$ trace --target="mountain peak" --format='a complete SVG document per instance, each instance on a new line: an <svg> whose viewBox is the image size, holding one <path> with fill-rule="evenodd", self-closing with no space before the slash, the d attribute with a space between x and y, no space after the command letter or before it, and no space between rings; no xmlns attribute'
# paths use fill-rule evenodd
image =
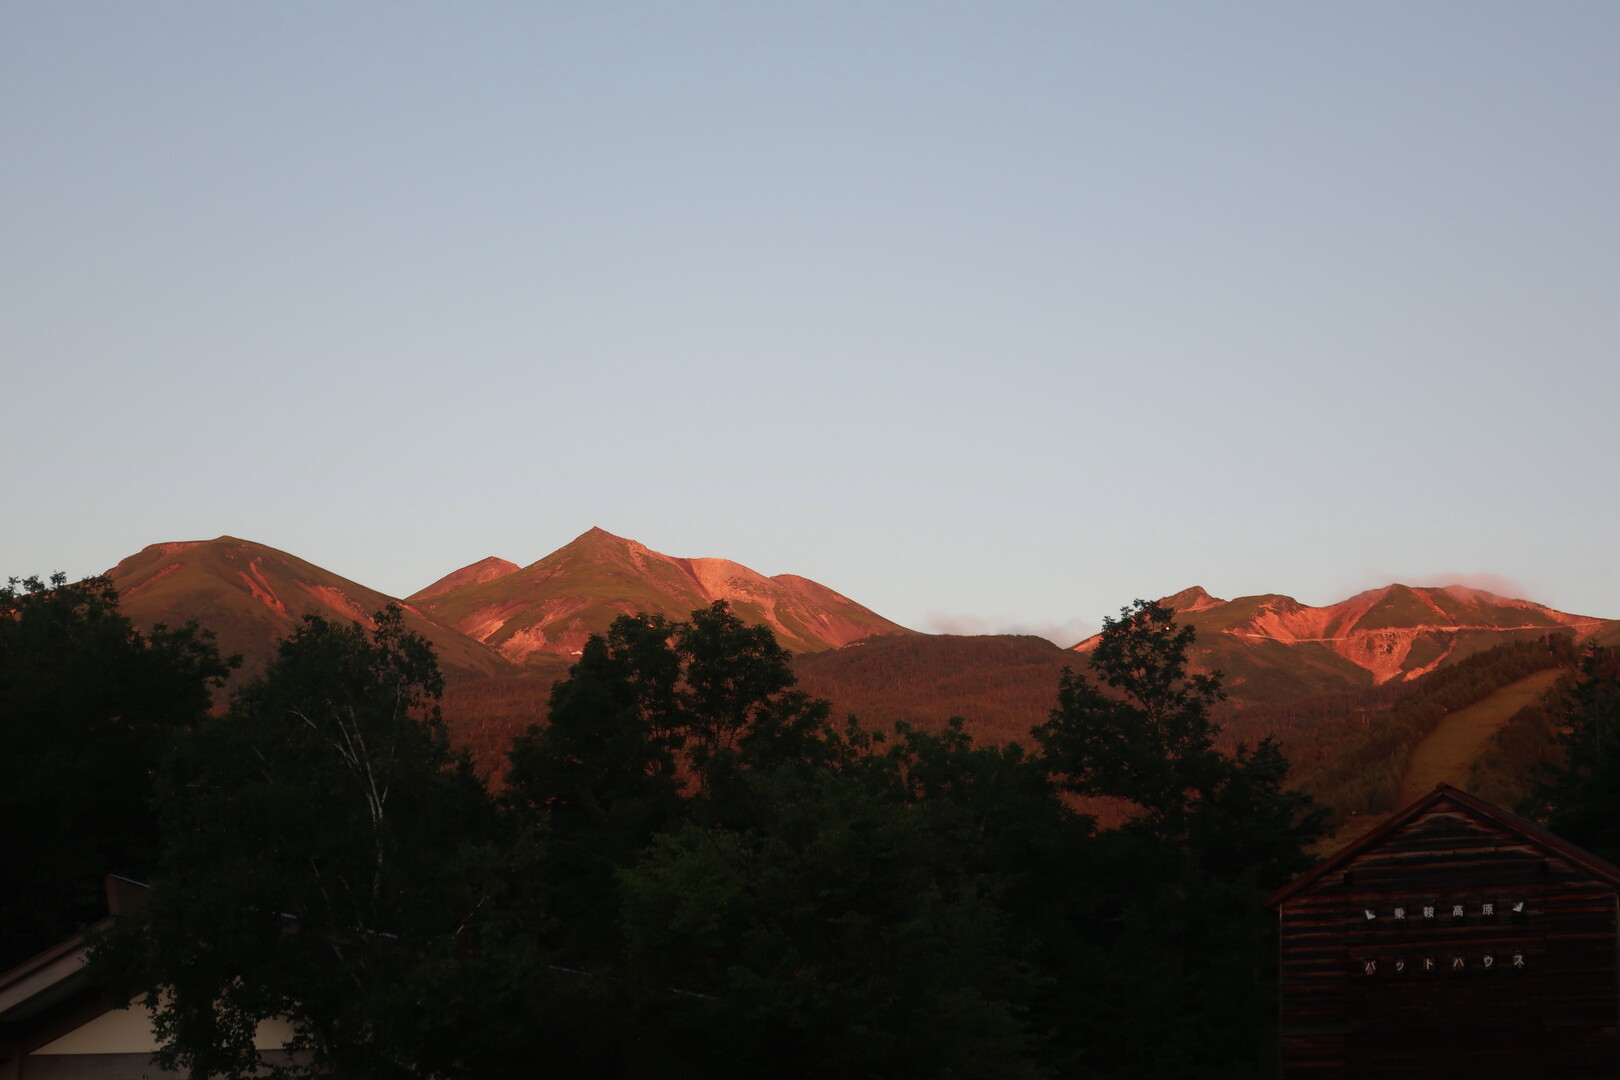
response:
<svg viewBox="0 0 1620 1080"><path fill-rule="evenodd" d="M619 536L597 526L593 526L564 547L570 547L580 543L603 544L609 544L617 546L639 546L637 542L628 538Z"/></svg>
<svg viewBox="0 0 1620 1080"><path fill-rule="evenodd" d="M1229 602L1216 600L1194 587L1164 600L1198 632L1196 651L1205 655L1210 666L1235 671L1247 662L1233 649L1286 646L1314 657L1313 663L1357 667L1376 683L1415 678L1436 667L1502 641L1560 632L1591 633L1603 626L1603 620L1568 614L1526 601L1505 599L1470 587L1419 587L1396 583L1363 591L1335 604L1312 608L1284 595L1243 596Z"/></svg>
<svg viewBox="0 0 1620 1080"><path fill-rule="evenodd" d="M635 557L650 550L638 541L611 533L599 527L593 527L532 565L538 565L561 558L576 557Z"/></svg>
<svg viewBox="0 0 1620 1080"><path fill-rule="evenodd" d="M409 602L416 603L436 597L467 585L482 584L496 580L521 569L519 564L493 556L488 557L454 571L408 597Z"/></svg>
<svg viewBox="0 0 1620 1080"><path fill-rule="evenodd" d="M222 653L244 653L257 664L275 653L277 641L296 630L305 614L370 626L373 615L392 600L386 595L272 547L229 535L210 540L162 543L149 546L120 562L108 574L120 592L122 610L137 626L176 625L196 618L216 633ZM407 627L429 639L446 671L486 675L507 667L500 655L426 619L410 607L405 614Z"/></svg>
<svg viewBox="0 0 1620 1080"><path fill-rule="evenodd" d="M460 585L431 596L417 593L428 613L519 663L536 654L577 656L589 634L603 632L617 615L644 612L679 620L717 600L728 600L739 619L771 628L785 647L798 653L834 648L874 634L905 633L904 629L824 586L787 575L773 580L729 559L677 558L654 551L639 542L593 527L556 551L516 571L483 581L469 575Z"/></svg>
<svg viewBox="0 0 1620 1080"><path fill-rule="evenodd" d="M1160 603L1178 613L1204 611L1227 602L1212 596L1203 587L1195 585L1162 599Z"/></svg>

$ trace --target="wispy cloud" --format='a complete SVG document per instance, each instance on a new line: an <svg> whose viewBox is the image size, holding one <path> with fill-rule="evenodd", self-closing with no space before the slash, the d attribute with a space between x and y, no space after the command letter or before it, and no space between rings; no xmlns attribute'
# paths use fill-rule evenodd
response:
<svg viewBox="0 0 1620 1080"><path fill-rule="evenodd" d="M931 633L973 636L999 634L1031 635L1045 638L1062 647L1069 647L1096 633L1100 627L1097 623L1076 619L1053 623L1036 623L1006 618L986 618L979 615L930 612L925 619L924 629Z"/></svg>
<svg viewBox="0 0 1620 1080"><path fill-rule="evenodd" d="M1450 572L1429 576L1426 582L1441 586L1457 585L1492 593L1505 598L1516 599L1533 599L1532 594L1535 590L1524 582L1501 575L1487 572L1481 573Z"/></svg>
<svg viewBox="0 0 1620 1080"><path fill-rule="evenodd" d="M1346 583L1340 596L1321 599L1318 603L1332 603L1364 591L1397 583L1418 587L1442 587L1450 585L1459 585L1492 593L1504 598L1537 601L1541 589L1537 584L1490 572L1445 571L1416 573L1369 569Z"/></svg>

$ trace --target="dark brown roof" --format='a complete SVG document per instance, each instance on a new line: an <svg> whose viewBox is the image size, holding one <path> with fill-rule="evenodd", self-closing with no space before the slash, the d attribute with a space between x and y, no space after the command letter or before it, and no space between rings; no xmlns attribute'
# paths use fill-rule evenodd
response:
<svg viewBox="0 0 1620 1080"><path fill-rule="evenodd" d="M1516 834L1551 854L1555 854L1580 866L1595 876L1620 889L1620 868L1552 833L1531 821L1493 805L1450 785L1441 783L1433 790L1390 817L1386 822L1344 847L1313 869L1302 875L1267 898L1267 905L1274 908L1339 869L1365 851L1379 844L1389 835L1443 800L1452 802L1461 810Z"/></svg>

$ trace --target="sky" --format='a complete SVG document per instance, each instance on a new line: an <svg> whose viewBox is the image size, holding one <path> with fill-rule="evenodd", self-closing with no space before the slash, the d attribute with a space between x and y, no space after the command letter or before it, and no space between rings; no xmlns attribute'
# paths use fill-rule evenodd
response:
<svg viewBox="0 0 1620 1080"><path fill-rule="evenodd" d="M764 573L806 575L916 630L1041 633L1069 645L1125 604L1199 584L1222 598L1274 592L1322 605L1383 584L1475 584L1581 614L1620 618L1616 444L1620 367L1620 6L1611 2L826 2L0 2L0 461L0 575L99 573L150 543L231 535L268 544L395 596L490 554L529 564L595 525L671 555L731 558Z"/></svg>

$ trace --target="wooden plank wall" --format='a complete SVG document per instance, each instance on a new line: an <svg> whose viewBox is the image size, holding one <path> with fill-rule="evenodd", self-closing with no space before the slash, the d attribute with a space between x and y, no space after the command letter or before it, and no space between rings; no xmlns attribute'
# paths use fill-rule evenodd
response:
<svg viewBox="0 0 1620 1080"><path fill-rule="evenodd" d="M1517 834L1441 802L1282 905L1280 913L1282 1065L1286 1080L1340 1080L1465 1077L1476 1080L1504 1077L1558 1080L1620 1076L1620 984L1617 980L1616 889L1567 860L1549 855Z"/></svg>

